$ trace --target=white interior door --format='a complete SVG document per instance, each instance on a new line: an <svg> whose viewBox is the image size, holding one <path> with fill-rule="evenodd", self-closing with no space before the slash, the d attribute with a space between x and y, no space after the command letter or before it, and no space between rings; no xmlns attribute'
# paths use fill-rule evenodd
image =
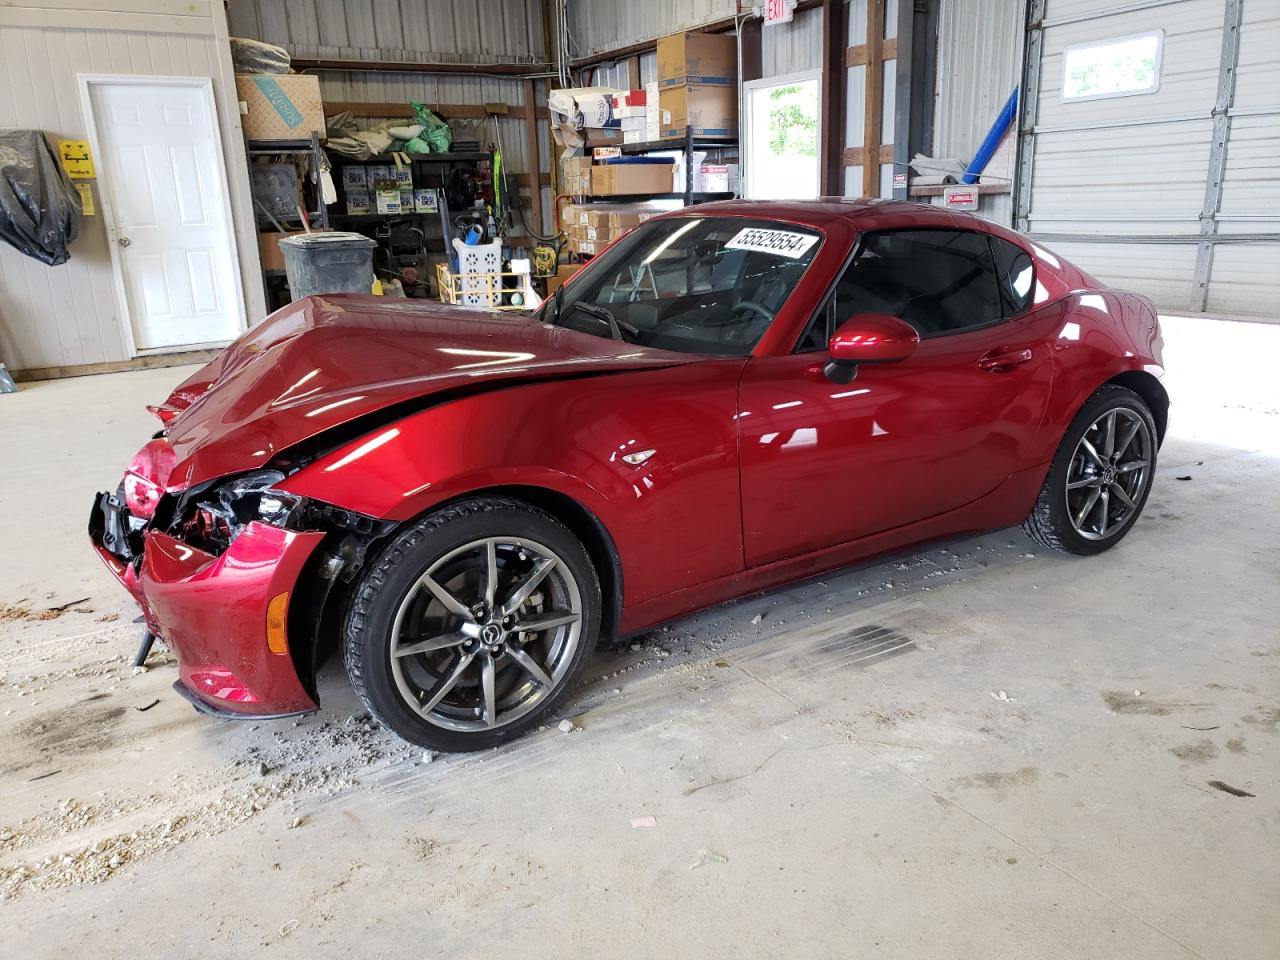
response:
<svg viewBox="0 0 1280 960"><path fill-rule="evenodd" d="M821 125L820 120L821 81L819 71L752 81L744 85L746 100L746 197L754 199L809 199L819 196L820 186Z"/></svg>
<svg viewBox="0 0 1280 960"><path fill-rule="evenodd" d="M104 213L120 288L127 308L129 332L135 352L162 351L232 341L243 329L244 310L234 246L226 177L210 82L205 78L83 77L98 175L104 198Z"/></svg>

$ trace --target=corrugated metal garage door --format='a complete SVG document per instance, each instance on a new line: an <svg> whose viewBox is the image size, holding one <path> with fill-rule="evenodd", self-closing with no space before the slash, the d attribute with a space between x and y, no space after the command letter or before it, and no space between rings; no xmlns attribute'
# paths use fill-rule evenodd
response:
<svg viewBox="0 0 1280 960"><path fill-rule="evenodd" d="M1162 309L1275 316L1280 298L1280 64L1280 3L1275 0L1151 0L1119 4L1111 0L1031 0L1020 132L1017 225L1104 280L1151 296ZM1077 68L1100 44L1156 34L1161 42L1154 92L1066 96L1090 87ZM1065 69L1068 53L1072 53L1072 78Z"/></svg>

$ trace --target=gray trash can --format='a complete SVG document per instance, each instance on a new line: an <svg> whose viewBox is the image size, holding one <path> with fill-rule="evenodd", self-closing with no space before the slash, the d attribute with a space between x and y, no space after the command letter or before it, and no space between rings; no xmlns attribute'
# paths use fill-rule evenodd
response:
<svg viewBox="0 0 1280 960"><path fill-rule="evenodd" d="M324 232L291 236L278 241L284 256L287 278L292 300L296 301L312 295L328 293L370 293L373 280L373 254L376 242L360 234L345 232Z"/></svg>

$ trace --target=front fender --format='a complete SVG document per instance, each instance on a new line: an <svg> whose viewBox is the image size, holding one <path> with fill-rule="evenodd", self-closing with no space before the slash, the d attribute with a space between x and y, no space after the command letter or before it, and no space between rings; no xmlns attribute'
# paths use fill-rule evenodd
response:
<svg viewBox="0 0 1280 960"><path fill-rule="evenodd" d="M542 488L573 499L597 518L617 546L625 587L624 605L645 601L683 587L743 570L736 422L737 385L744 360L710 360L666 369L527 385L466 397L420 411L341 446L289 477L282 489L381 519L405 522L446 501L486 488L520 486ZM624 456L653 449L649 459L630 465Z"/></svg>

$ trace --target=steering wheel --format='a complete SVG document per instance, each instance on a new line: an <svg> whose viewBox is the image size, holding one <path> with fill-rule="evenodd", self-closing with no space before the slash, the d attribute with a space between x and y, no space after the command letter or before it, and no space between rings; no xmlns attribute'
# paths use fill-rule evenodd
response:
<svg viewBox="0 0 1280 960"><path fill-rule="evenodd" d="M767 321L771 323L776 315L776 311L771 311L757 302L750 300L742 300L735 304L732 309L733 314L743 310L756 313Z"/></svg>

